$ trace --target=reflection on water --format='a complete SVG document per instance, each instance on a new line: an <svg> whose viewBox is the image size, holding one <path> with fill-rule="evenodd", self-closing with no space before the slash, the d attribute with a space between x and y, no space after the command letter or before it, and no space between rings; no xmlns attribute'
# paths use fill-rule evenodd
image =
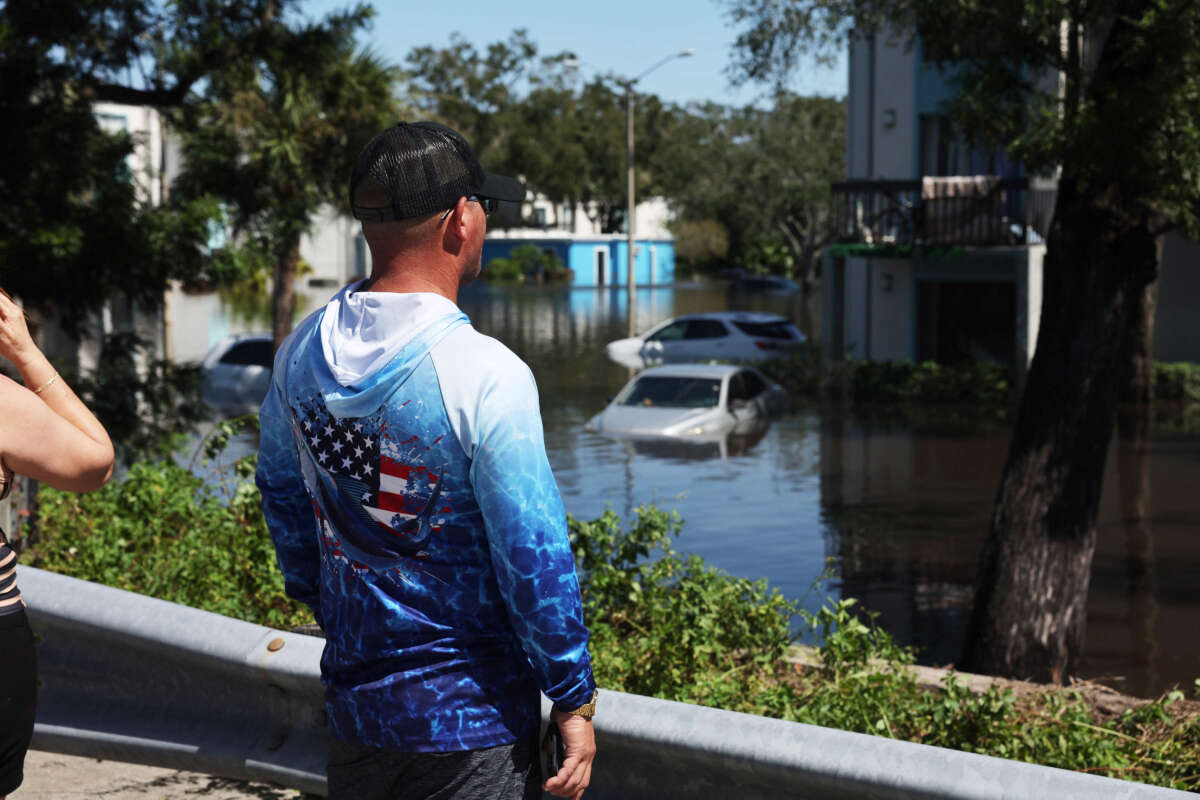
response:
<svg viewBox="0 0 1200 800"><path fill-rule="evenodd" d="M868 425L827 418L822 427L822 498L841 567L843 591L880 613L883 625L900 639L920 646L925 663L947 664L957 658L972 598L976 561L985 536L992 501L1008 445L1008 433L945 436L934 430ZM1102 496L1089 602L1087 644L1080 671L1137 695L1154 694L1176 683L1188 686L1200 672L1200 602L1194 588L1200 575L1200 543L1194 535L1200 520L1194 487L1200 483L1200 439L1163 433L1136 442L1123 438L1113 443Z"/></svg>
<svg viewBox="0 0 1200 800"><path fill-rule="evenodd" d="M628 517L643 502L678 509L686 522L677 546L735 575L767 579L791 598L803 597L831 555L839 559L840 579L831 590L860 598L900 641L920 646L923 663L948 663L957 657L973 591L975 569L1010 435L1004 427L963 425L963 417L938 412L929 420L906 424L856 420L814 410L790 414L749 439L694 445L621 441L584 431L584 425L629 378L628 370L606 361L602 346L627 332L625 290L482 286L466 290L459 301L478 329L503 341L530 364L539 382L549 456L569 512L589 520L609 507ZM1114 443L1102 503L1089 606L1088 643L1081 669L1135 694L1150 694L1200 676L1200 538L1193 534L1200 522L1200 437L1162 433ZM722 287L684 286L638 290L638 330L678 314L735 308L783 313L811 335L811 320L801 296L730 296ZM822 600L816 593L805 601L811 609Z"/></svg>

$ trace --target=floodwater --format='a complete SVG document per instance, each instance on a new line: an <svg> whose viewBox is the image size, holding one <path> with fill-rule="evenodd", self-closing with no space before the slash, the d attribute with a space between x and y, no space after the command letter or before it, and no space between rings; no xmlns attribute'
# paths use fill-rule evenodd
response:
<svg viewBox="0 0 1200 800"><path fill-rule="evenodd" d="M675 546L735 575L762 579L812 610L828 596L856 596L900 642L917 645L922 664L948 664L957 656L972 598L974 574L1008 444L1008 427L958 414L931 414L920 422L868 421L814 408L791 412L759 436L703 446L632 444L583 431L584 424L628 378L628 370L604 359L603 344L625 335L628 308L625 290L478 286L465 289L459 303L478 329L501 340L531 365L540 389L548 453L569 513L588 520L610 507L625 518L646 502L677 510L686 522ZM1135 453L1114 441L1104 489L1089 604L1088 639L1081 672L1132 694L1150 695L1200 678L1200 591L1200 436L1176 434L1155 430L1145 450ZM721 285L681 285L638 290L638 330L679 313L734 308L777 311L792 317L805 332L812 329L810 308L795 295L730 296ZM813 588L831 558L836 562L835 577Z"/></svg>

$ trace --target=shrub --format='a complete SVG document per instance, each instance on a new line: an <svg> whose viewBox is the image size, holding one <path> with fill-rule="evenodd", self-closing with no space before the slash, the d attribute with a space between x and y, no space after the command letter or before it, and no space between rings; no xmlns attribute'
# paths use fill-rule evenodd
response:
<svg viewBox="0 0 1200 800"><path fill-rule="evenodd" d="M786 388L792 395L816 399L823 395L841 395L853 406L908 404L912 405L935 404L971 405L986 411L1006 408L1009 397L1009 379L1007 367L993 363L971 362L948 366L932 362L915 363L906 361L880 362L846 360L823 366L814 353L802 353L789 358L764 362L757 365L763 372Z"/></svg>
<svg viewBox="0 0 1200 800"><path fill-rule="evenodd" d="M39 538L33 550L34 566L273 627L286 629L312 620L308 609L286 597L261 509L261 496L251 480L254 456L236 465L232 486L215 488L174 463L134 463L123 478L93 493L81 495L42 487L39 497ZM219 496L218 488L228 489L228 499Z"/></svg>
<svg viewBox="0 0 1200 800"><path fill-rule="evenodd" d="M487 264L484 270L484 277L493 282L518 282L529 278L535 281L564 279L569 272L557 254L528 243L514 248L507 258L493 258Z"/></svg>
<svg viewBox="0 0 1200 800"><path fill-rule="evenodd" d="M581 581L597 679L601 686L808 723L1190 790L1200 789L1200 715L1180 708L1183 695L1178 691L1112 719L1103 719L1077 690L1051 689L1022 696L995 687L975 696L950 672L938 692L919 685L909 667L915 660L912 649L898 645L852 598L829 600L815 613L799 612L820 643L817 666L804 668L782 658L792 639L788 622L798 608L762 583L733 577L673 550L669 544L681 526L678 517L651 506L639 508L628 530L611 510L590 523L568 518Z"/></svg>
<svg viewBox="0 0 1200 800"><path fill-rule="evenodd" d="M670 546L681 525L678 515L644 505L627 531L611 509L588 523L567 517L579 570L597 680L606 687L670 699L745 709L754 708L753 694L759 687L759 677L780 662L790 641L789 624L797 608L775 590L768 591L766 582L735 578L707 565L697 556L682 556Z"/></svg>
<svg viewBox="0 0 1200 800"><path fill-rule="evenodd" d="M1153 372L1155 399L1159 402L1185 404L1200 403L1200 365L1185 362L1167 363L1155 362Z"/></svg>

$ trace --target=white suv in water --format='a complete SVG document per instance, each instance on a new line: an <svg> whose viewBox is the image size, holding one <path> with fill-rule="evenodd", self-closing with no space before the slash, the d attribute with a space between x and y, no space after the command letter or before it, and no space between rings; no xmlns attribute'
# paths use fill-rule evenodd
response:
<svg viewBox="0 0 1200 800"><path fill-rule="evenodd" d="M789 355L804 349L807 343L804 335L785 317L768 313L728 311L692 314L666 320L642 335L614 341L605 346L605 353L610 359L624 366L639 368L655 364L705 361L711 359L734 360L765 360Z"/></svg>
<svg viewBox="0 0 1200 800"><path fill-rule="evenodd" d="M273 340L270 334L236 334L222 339L210 349L203 362L205 375L202 399L211 407L222 414L247 413L257 411L269 389L273 365Z"/></svg>

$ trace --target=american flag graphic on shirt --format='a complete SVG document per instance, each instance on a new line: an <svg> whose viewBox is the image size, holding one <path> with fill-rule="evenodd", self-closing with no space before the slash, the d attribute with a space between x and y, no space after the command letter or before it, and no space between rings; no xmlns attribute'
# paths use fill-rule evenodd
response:
<svg viewBox="0 0 1200 800"><path fill-rule="evenodd" d="M399 443L374 419L339 419L311 407L301 423L301 431L316 463L333 478L344 497L352 500L367 517L392 533L405 538L411 546L419 546L426 541L430 532L438 530L440 520L430 518L436 512L440 491L439 477L423 465L411 466L400 459L404 445L416 444L416 436Z"/></svg>

